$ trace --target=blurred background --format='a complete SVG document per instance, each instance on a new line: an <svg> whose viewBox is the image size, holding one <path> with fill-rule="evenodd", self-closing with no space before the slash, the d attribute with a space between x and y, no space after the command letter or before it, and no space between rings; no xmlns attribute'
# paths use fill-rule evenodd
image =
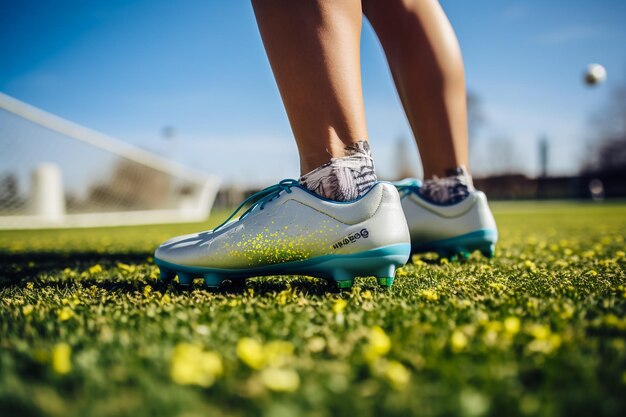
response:
<svg viewBox="0 0 626 417"><path fill-rule="evenodd" d="M65 225L76 226L202 220L213 205L231 206L252 191L299 174L296 148L248 1L77 0L4 1L0 21L0 115L0 228ZM478 188L485 190L491 199L600 199L626 197L626 2L614 0L588 2L475 0L471 2L441 1L459 37L466 65L471 139L471 167ZM370 138L380 178L391 179L422 175L419 157L379 44L368 22L364 22L361 45L364 93ZM588 74L588 65L598 63L606 70L606 80L601 73Z"/></svg>

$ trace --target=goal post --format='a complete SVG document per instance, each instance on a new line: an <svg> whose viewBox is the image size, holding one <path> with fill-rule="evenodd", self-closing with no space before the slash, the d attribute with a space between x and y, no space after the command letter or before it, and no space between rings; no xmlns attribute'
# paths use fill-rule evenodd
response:
<svg viewBox="0 0 626 417"><path fill-rule="evenodd" d="M219 187L219 177L185 167L168 158L127 143L63 119L0 92L0 229L76 227L94 227L202 221L208 217Z"/></svg>

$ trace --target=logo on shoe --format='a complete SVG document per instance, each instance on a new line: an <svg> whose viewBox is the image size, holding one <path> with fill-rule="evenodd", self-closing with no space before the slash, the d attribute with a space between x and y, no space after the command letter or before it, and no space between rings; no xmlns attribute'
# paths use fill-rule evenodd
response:
<svg viewBox="0 0 626 417"><path fill-rule="evenodd" d="M338 249L351 243L355 242L359 239L364 238L364 239L369 237L369 231L365 228L364 228L360 230L360 231L353 234L349 235L333 244L333 249Z"/></svg>

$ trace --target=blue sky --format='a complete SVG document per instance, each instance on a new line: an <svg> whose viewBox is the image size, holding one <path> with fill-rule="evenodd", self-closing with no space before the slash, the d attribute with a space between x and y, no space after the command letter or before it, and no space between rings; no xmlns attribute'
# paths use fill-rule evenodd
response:
<svg viewBox="0 0 626 417"><path fill-rule="evenodd" d="M0 91L77 123L172 157L194 167L222 176L228 182L270 183L284 177L298 176L297 154L288 123L256 26L249 1L153 0L122 1L118 0L69 1L4 0L0 17ZM612 87L626 81L626 1L529 0L525 1L482 0L464 1L441 1L458 35L464 53L468 88L479 95L487 122L472 140L473 169L477 173L490 173L509 165L531 175L537 172L537 138L545 134L551 142L550 170L554 174L575 173L585 155L586 142L592 135L588 120L605 103ZM394 158L398 140L412 138L392 83L382 51L369 25L365 22L362 39L362 70L369 132L379 172L384 176L394 175ZM583 69L591 62L600 62L608 69L608 82L597 88L589 89L581 82ZM161 129L168 124L176 128L176 146L160 137ZM419 163L416 155L412 160L417 169Z"/></svg>

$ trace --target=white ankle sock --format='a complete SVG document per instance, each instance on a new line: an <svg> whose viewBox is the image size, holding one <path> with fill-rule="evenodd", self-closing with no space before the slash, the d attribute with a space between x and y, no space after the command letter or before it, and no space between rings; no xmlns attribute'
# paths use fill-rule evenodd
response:
<svg viewBox="0 0 626 417"><path fill-rule="evenodd" d="M321 196L334 201L352 201L364 195L374 184L377 180L374 168L374 164L368 141L360 141L345 147L345 156L338 158L332 158L330 161L302 176L299 180L303 186Z"/></svg>
<svg viewBox="0 0 626 417"><path fill-rule="evenodd" d="M425 199L433 203L440 204L453 204L462 201L468 196L470 192L475 190L471 176L463 166L452 169L446 170L446 177L441 178L435 177L424 181L422 186L419 190L419 194Z"/></svg>

